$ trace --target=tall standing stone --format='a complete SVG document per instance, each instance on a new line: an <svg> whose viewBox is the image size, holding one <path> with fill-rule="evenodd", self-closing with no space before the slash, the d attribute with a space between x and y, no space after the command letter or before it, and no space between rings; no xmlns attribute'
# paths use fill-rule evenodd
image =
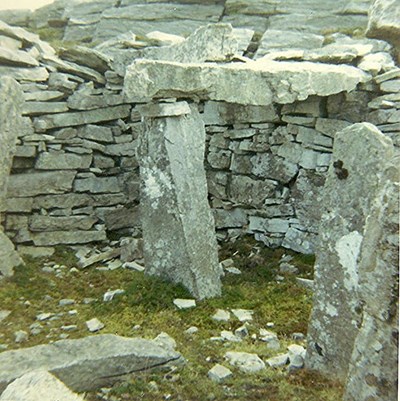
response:
<svg viewBox="0 0 400 401"><path fill-rule="evenodd" d="M359 294L359 258L366 220L379 187L379 182L388 159L392 157L394 152L392 142L371 124L363 123L350 126L336 135L332 158L333 162L328 171L322 203L323 209L319 231L320 241L316 256L314 284L315 288L313 309L309 326L306 366L344 381L346 377L355 339L358 333L361 317L362 306Z"/></svg>
<svg viewBox="0 0 400 401"><path fill-rule="evenodd" d="M142 191L141 200L141 212L146 270L149 274L166 278L174 282L183 284L196 298L201 299L220 295L221 289L216 239L213 219L207 200L207 188L204 165L205 139L204 125L195 106L190 106L185 102L153 104L141 107L141 112L145 127L139 151L139 160Z"/></svg>
<svg viewBox="0 0 400 401"><path fill-rule="evenodd" d="M10 77L2 77L0 80L0 213L4 211L5 207L5 199L7 191L7 185L13 157L16 149L16 141L21 123L21 112L23 101L23 95L18 83ZM11 276L13 273L13 268L23 262L15 250L13 245L9 238L5 235L0 224L0 279L5 276Z"/></svg>
<svg viewBox="0 0 400 401"><path fill-rule="evenodd" d="M372 205L371 211L366 224L359 265L359 293L363 308L362 324L355 340L349 371L344 399L348 401L391 401L397 399L399 322L398 318L399 268L399 188L400 158L397 157L389 163L382 177L380 190Z"/></svg>

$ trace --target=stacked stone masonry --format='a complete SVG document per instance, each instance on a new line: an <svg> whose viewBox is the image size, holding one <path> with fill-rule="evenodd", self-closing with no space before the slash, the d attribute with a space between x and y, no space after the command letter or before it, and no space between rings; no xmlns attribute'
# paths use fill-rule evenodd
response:
<svg viewBox="0 0 400 401"><path fill-rule="evenodd" d="M139 177L136 150L142 125L138 105L150 99L128 99L122 91L126 66L137 58L188 61L188 48L193 49L190 57L196 62L234 60L230 64L250 65L252 59L244 58L253 36L248 30L233 29L224 23L200 29L185 41L182 37L159 34L156 47L152 35L138 39L132 36L128 46L120 37L95 49L78 46L56 52L35 35L1 22L0 27L0 73L12 76L20 82L25 95L24 124L21 129L8 192L7 208L3 224L8 235L18 247L33 246L45 247L60 244L90 243L105 240L108 232L117 231L140 236L139 211ZM323 37L315 35L314 49L305 48L293 51L260 45L256 62L274 65L297 62L307 71L315 69L315 76L302 76L296 84L281 79L279 91L251 106L213 100L209 97L198 96L197 106L205 123L207 135L205 162L207 172L210 202L213 209L219 239L250 233L270 247L283 246L301 252L314 253L318 230L319 210L312 205L318 204L330 160L335 133L354 122L369 121L394 140L396 146L400 122L398 89L400 73L390 55L390 45L377 39L355 39L339 34L332 36L333 43L322 47ZM321 69L330 76L337 73L337 80L327 85L317 78ZM224 37L236 46L218 48L219 38L224 44ZM314 83L308 88L301 88L302 78Z"/></svg>

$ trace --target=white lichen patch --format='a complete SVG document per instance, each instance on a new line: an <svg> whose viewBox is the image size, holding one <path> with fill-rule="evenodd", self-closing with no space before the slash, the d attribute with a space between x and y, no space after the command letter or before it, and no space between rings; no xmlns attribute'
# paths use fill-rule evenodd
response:
<svg viewBox="0 0 400 401"><path fill-rule="evenodd" d="M358 286L358 266L357 262L363 237L361 234L356 231L354 231L342 237L336 242L335 247L337 253L339 257L339 261L342 266L344 270L344 282L343 282L345 289L350 290L348 291L356 290Z"/></svg>

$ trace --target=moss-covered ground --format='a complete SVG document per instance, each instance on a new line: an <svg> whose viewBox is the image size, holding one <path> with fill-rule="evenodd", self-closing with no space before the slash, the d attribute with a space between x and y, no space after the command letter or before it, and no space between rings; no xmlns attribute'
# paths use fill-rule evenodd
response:
<svg viewBox="0 0 400 401"><path fill-rule="evenodd" d="M341 385L304 370L288 373L285 368L277 369L267 368L260 373L248 375L240 372L226 363L223 356L229 349L256 353L264 360L279 353L285 353L287 345L292 343L305 344L291 339L291 335L296 332L306 333L308 318L311 306L311 293L298 286L293 276L286 275L283 281L277 282L276 275L282 254L289 254L295 258L290 262L300 270L299 276L308 278L312 276L313 257L296 254L283 249L269 250L250 238L246 238L233 243L225 243L220 250L220 260L232 258L236 267L242 271L241 275L227 274L223 279L223 295L219 298L198 302L196 308L185 310L177 310L173 303L174 298L191 298L185 289L138 272L121 269L110 271L97 270L95 266L85 269L70 269L78 266L73 251L62 247L48 260L28 260L25 266L16 269L15 276L3 283L0 288L0 309L12 311L10 315L0 323L0 348L12 349L32 346L57 340L67 333L70 339L90 335L84 322L97 316L106 326L99 333L112 333L124 336L139 336L152 339L161 332L166 332L177 341L177 349L188 360L185 365L172 372L163 371L144 373L134 376L128 381L116 384L113 388L86 394L86 398L91 401L107 399L114 401L122 400L219 401L225 400L314 401L340 401L342 393ZM217 322L211 318L217 309L240 308L254 310L254 319L248 327L250 335L240 343L225 343L210 341L211 337L220 335L221 330L234 330L243 324L233 318L228 322ZM253 338L269 321L274 323L272 330L277 333L281 343L281 351L272 351L267 348L265 343ZM42 331L35 335L30 334L25 342L16 344L14 333L19 330L29 332L39 313L55 313L51 319L41 322ZM216 363L220 363L234 371L233 377L219 385L207 378L207 372ZM121 288L126 292L107 303L102 301L104 292ZM50 261L56 263L55 273L41 270ZM59 306L59 301L66 298L75 300L75 305ZM184 330L194 325L200 330L193 335L186 334ZM76 331L63 331L60 326L77 325ZM97 301L86 304L83 298L93 298Z"/></svg>

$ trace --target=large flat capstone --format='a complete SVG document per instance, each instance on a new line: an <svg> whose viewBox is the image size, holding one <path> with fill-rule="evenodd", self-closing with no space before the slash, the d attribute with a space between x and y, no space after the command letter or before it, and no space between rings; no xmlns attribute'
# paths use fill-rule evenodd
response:
<svg viewBox="0 0 400 401"><path fill-rule="evenodd" d="M8 384L29 372L39 369L46 370L53 374L71 389L77 392L88 391L114 383L124 375L157 367L168 363L181 362L181 355L177 352L170 348L161 346L159 342L138 338L127 338L109 334L86 337L76 340L60 340L51 344L41 345L23 349L7 351L0 354L0 395Z"/></svg>
<svg viewBox="0 0 400 401"><path fill-rule="evenodd" d="M360 123L348 127L336 134L332 157L332 163L328 172L321 203L323 207L319 230L319 245L317 249L314 282L314 301L307 339L308 343L306 366L342 380L346 377L355 339L359 330L362 309L359 264L360 251L363 243L365 226L372 204L378 192L381 178L387 162L394 154L393 142L381 133L376 127L368 123Z"/></svg>
<svg viewBox="0 0 400 401"><path fill-rule="evenodd" d="M207 186L204 167L205 135L204 124L195 106L189 105L185 102L178 102L144 106L141 110L145 128L140 139L139 156L141 184L141 212L146 270L148 274L159 276L184 285L195 297L201 299L219 295L221 290L216 238L213 218L207 200Z"/></svg>
<svg viewBox="0 0 400 401"><path fill-rule="evenodd" d="M128 67L125 78L124 91L129 100L143 101L150 98L177 97L185 95L195 96L206 99L217 100L240 104L265 106L274 103L284 104L306 99L312 95L327 96L344 91L351 91L361 82L368 80L368 75L355 67L342 65L333 65L304 62L279 62L262 59L245 63L220 64L210 63L183 63L164 61L138 60Z"/></svg>

